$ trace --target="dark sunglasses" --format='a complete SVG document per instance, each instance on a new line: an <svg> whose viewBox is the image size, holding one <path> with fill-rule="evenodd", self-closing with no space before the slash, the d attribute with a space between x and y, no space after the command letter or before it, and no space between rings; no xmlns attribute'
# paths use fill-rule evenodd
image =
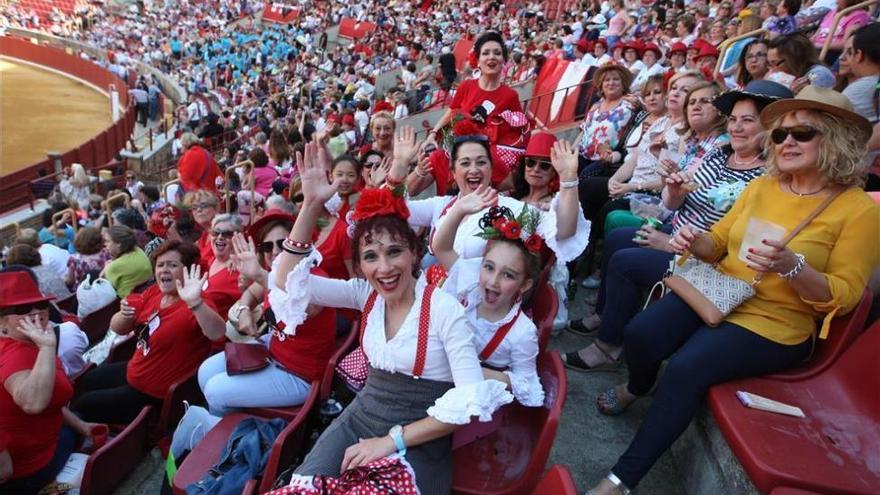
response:
<svg viewBox="0 0 880 495"><path fill-rule="evenodd" d="M214 230L212 233L213 236L218 238L222 237L223 238L227 238L231 239L235 233L235 231L227 230Z"/></svg>
<svg viewBox="0 0 880 495"><path fill-rule="evenodd" d="M541 170L546 172L550 170L552 166L550 162L527 159L525 164L527 168L534 168L537 164Z"/></svg>
<svg viewBox="0 0 880 495"><path fill-rule="evenodd" d="M25 316L35 309L40 311L49 309L49 301L43 301L37 303L18 305L0 309L0 315L6 316L9 315Z"/></svg>
<svg viewBox="0 0 880 495"><path fill-rule="evenodd" d="M273 252L273 247L277 247L279 251L283 249L282 246L285 239L280 239L275 241L265 241L260 243L258 247L260 252L265 254Z"/></svg>
<svg viewBox="0 0 880 495"><path fill-rule="evenodd" d="M205 202L199 202L201 203L196 203L192 205L192 209L197 210L205 209L210 208L216 208L216 204Z"/></svg>
<svg viewBox="0 0 880 495"><path fill-rule="evenodd" d="M790 134L796 142L806 143L814 139L817 135L821 134L821 131L810 126L804 125L797 125L799 126L785 127L779 127L772 130L770 136L773 143L778 145L783 143Z"/></svg>

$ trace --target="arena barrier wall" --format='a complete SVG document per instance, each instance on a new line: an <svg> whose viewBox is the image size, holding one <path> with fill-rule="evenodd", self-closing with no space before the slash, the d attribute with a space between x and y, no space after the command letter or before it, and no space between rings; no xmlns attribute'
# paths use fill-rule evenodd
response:
<svg viewBox="0 0 880 495"><path fill-rule="evenodd" d="M88 82L108 93L110 85L114 85L119 93L120 102L125 109L121 117L99 134L70 150L60 150L62 167L66 167L76 162L82 163L87 169L95 169L114 159L118 152L125 147L127 139L132 134L135 124L135 108L133 99L129 99L128 87L124 81L109 71L94 63L67 53L63 49L32 43L28 40L3 35L0 39L0 55L40 65ZM49 158L0 178L0 212L5 212L29 203L32 199L30 187L30 181L55 172L54 165Z"/></svg>

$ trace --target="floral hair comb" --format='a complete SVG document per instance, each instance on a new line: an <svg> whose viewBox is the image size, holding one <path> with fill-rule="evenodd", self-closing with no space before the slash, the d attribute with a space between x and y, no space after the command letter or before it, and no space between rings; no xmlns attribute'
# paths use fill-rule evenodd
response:
<svg viewBox="0 0 880 495"><path fill-rule="evenodd" d="M544 239L536 232L540 218L540 213L524 205L522 210L516 217L509 208L502 206L493 206L481 219L479 223L481 231L477 236L487 240L496 240L503 239L520 241L529 252L538 253L544 248Z"/></svg>

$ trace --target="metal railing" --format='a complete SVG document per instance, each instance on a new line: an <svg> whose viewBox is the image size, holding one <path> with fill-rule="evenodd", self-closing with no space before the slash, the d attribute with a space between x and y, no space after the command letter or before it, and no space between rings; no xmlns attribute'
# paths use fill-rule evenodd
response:
<svg viewBox="0 0 880 495"><path fill-rule="evenodd" d="M224 194L226 206L226 212L231 212L232 207L231 203L232 197L230 193L230 175L240 168L247 167L247 169L242 176L242 182L248 173L254 171L254 166L253 162L249 160L236 163L232 166L227 168L225 174L225 187ZM249 189L251 194L251 209L254 210L255 188L255 178L252 178Z"/></svg>
<svg viewBox="0 0 880 495"><path fill-rule="evenodd" d="M102 208L107 216L108 227L113 225L112 209L112 205L118 201L116 200L122 199L124 204L126 208L130 207L131 203L131 199L128 194L124 192L121 192L109 197L105 200L101 202Z"/></svg>
<svg viewBox="0 0 880 495"><path fill-rule="evenodd" d="M719 45L719 56L715 67L714 72L719 72L727 52L733 44L743 39L746 39L752 37L756 38L767 37L769 38L769 31L765 29L758 29L753 31L727 39Z"/></svg>
<svg viewBox="0 0 880 495"><path fill-rule="evenodd" d="M57 224L57 222L63 218L65 214L70 214L70 220L73 226L74 232L78 231L78 224L76 212L73 208L66 208L68 209L61 210L52 215L52 224L53 226Z"/></svg>
<svg viewBox="0 0 880 495"><path fill-rule="evenodd" d="M170 201L167 190L169 186L176 184L180 184L181 182L179 178L165 182L162 186L161 191L162 195L165 199L166 203L171 204L175 204L174 202Z"/></svg>
<svg viewBox="0 0 880 495"><path fill-rule="evenodd" d="M868 0L846 8L836 13L829 31L822 48L819 56L819 60L824 60L830 49L834 35L836 32L839 24L843 17L852 12L857 10L864 9L875 4L880 0Z"/></svg>

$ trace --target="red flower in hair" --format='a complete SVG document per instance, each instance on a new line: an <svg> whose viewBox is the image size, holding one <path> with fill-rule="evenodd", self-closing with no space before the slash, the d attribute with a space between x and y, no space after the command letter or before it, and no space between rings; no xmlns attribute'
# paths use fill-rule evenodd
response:
<svg viewBox="0 0 880 495"><path fill-rule="evenodd" d="M409 218L410 213L403 198L395 195L391 190L385 187L378 188L368 188L363 190L356 204L352 217L354 221L359 222L376 216L389 215L395 215L405 220Z"/></svg>
<svg viewBox="0 0 880 495"><path fill-rule="evenodd" d="M455 123L453 128L453 132L454 136L459 137L463 136L484 135L484 133L472 120L468 119L462 119Z"/></svg>
<svg viewBox="0 0 880 495"><path fill-rule="evenodd" d="M506 221L504 218L496 218L492 223L492 228L500 232L501 231L503 226Z"/></svg>
<svg viewBox="0 0 880 495"><path fill-rule="evenodd" d="M514 240L519 238L521 233L521 227L518 222L510 220L512 221L506 221L501 227L501 231L504 236L508 239Z"/></svg>
<svg viewBox="0 0 880 495"><path fill-rule="evenodd" d="M524 241L525 247L530 251L535 253L540 252L544 245L543 239L537 234L533 234Z"/></svg>

